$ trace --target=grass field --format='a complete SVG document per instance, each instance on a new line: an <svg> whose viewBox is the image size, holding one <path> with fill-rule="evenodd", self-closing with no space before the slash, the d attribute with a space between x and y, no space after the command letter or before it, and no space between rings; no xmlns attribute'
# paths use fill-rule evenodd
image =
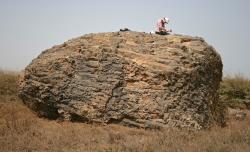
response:
<svg viewBox="0 0 250 152"><path fill-rule="evenodd" d="M226 105L231 108L241 108L247 115L242 121L236 120L229 112L227 127L223 128L215 127L205 131L193 132L182 130L169 129L159 130L148 130L131 128L115 125L92 125L80 123L76 123L52 121L45 119L39 118L21 102L17 95L17 73L13 72L2 72L0 74L0 152L31 152L36 151L43 152L47 151L56 152L83 152L87 151L108 152L114 151L137 152L160 152L164 151L175 152L198 152L202 151L209 152L246 152L250 151L250 112L247 108L247 102L249 95L250 81L242 77L228 77L224 79L220 92L221 98ZM237 104L233 103L237 98Z"/></svg>

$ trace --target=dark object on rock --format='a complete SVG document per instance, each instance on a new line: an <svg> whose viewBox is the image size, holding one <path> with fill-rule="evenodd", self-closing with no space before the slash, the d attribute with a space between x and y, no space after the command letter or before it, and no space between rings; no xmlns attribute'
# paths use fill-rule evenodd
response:
<svg viewBox="0 0 250 152"><path fill-rule="evenodd" d="M127 28L123 28L119 30L122 32L129 31L131 31Z"/></svg>
<svg viewBox="0 0 250 152"><path fill-rule="evenodd" d="M164 31L158 32L156 30L155 34L162 35L169 35L171 33L167 32L162 32Z"/></svg>
<svg viewBox="0 0 250 152"><path fill-rule="evenodd" d="M68 41L61 45L55 46L43 52L27 66L20 80L20 85L19 94L25 104L35 111L38 115L46 117L50 119L58 119L94 123L112 123L145 128L177 127L197 130L209 127L217 121L221 125L224 115L217 107L220 105L217 92L222 75L222 63L219 54L201 38L188 36L174 35L160 36L137 32L127 32L121 33L115 32L111 33L90 34Z"/></svg>

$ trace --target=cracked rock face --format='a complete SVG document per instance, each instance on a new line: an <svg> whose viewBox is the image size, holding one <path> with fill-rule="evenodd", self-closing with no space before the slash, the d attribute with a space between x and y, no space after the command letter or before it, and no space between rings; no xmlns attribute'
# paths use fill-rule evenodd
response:
<svg viewBox="0 0 250 152"><path fill-rule="evenodd" d="M33 110L40 116L46 117L50 119L58 119L91 123L113 123L144 128L175 127L192 129L196 130L207 128L216 122L223 123L223 114L217 110L219 105L217 91L222 75L222 63L219 54L201 38L178 35L170 35L164 36L135 32L114 32L112 33L89 34L78 38L70 40L61 45L57 45L43 52L26 67L24 72L20 79L20 87L19 94L25 104Z"/></svg>

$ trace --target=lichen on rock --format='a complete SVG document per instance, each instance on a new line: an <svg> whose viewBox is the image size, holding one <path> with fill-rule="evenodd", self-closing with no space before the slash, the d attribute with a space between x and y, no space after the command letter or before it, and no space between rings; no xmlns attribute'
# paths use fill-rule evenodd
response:
<svg viewBox="0 0 250 152"><path fill-rule="evenodd" d="M35 111L38 115L46 117L50 119L58 119L91 123L112 123L145 128L174 127L185 128L197 130L207 128L216 123L223 123L223 113L217 110L219 104L217 92L222 75L222 62L218 53L201 38L181 35L172 35L162 36L130 31L128 32L117 32L93 34L89 34L73 39L44 51L26 67L20 81L20 85L19 94L25 104Z"/></svg>

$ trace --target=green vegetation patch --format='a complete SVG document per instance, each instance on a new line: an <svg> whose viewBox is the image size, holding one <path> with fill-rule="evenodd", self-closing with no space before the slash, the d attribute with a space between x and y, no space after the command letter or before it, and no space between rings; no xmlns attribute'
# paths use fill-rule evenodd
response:
<svg viewBox="0 0 250 152"><path fill-rule="evenodd" d="M230 107L233 108L239 108L243 109L245 108L250 109L250 80L241 75L238 75L234 76L227 76L223 78L223 80L220 85L220 89L219 91L221 101Z"/></svg>

